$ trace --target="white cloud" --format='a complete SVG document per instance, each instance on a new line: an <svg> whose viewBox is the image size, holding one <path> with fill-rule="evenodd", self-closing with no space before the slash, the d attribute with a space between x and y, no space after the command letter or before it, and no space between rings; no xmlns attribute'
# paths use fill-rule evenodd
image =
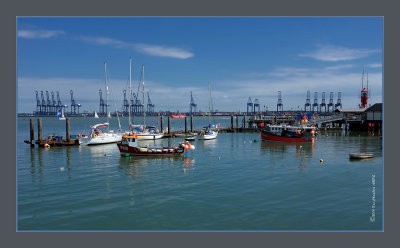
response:
<svg viewBox="0 0 400 248"><path fill-rule="evenodd" d="M131 43L118 40L106 37L81 37L81 41L82 40L89 43L100 45L106 45L113 46L117 48L122 48L131 49L135 51L153 56L168 57L182 59L186 59L194 56L194 54L188 51L181 48L163 46L137 43Z"/></svg>
<svg viewBox="0 0 400 248"><path fill-rule="evenodd" d="M160 46L143 44L134 44L134 48L138 51L147 54L155 56L171 57L175 58L184 59L189 58L194 56L194 54L190 52L184 50L180 48L176 48Z"/></svg>
<svg viewBox="0 0 400 248"><path fill-rule="evenodd" d="M65 32L61 30L18 30L18 34L17 32L18 37L22 38L33 39L43 39L55 37L60 35L65 34Z"/></svg>
<svg viewBox="0 0 400 248"><path fill-rule="evenodd" d="M373 68L381 68L382 66L382 64L378 63L373 63L375 64L371 64L367 65L368 67Z"/></svg>
<svg viewBox="0 0 400 248"><path fill-rule="evenodd" d="M310 57L317 60L324 61L345 61L357 59L366 57L372 54L379 52L381 50L361 49L355 49L330 45L319 45L317 50L316 50L312 52L303 54L299 54L299 56L306 57Z"/></svg>

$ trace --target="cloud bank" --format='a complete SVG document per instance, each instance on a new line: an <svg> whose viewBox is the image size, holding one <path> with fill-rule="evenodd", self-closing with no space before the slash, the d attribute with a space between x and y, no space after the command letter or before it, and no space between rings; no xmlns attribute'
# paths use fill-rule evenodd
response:
<svg viewBox="0 0 400 248"><path fill-rule="evenodd" d="M107 45L112 46L116 48L120 48L131 49L138 52L152 56L167 57L182 59L186 59L194 56L194 54L188 51L181 48L172 47L156 45L145 44L139 43L131 43L118 40L106 37L81 37L82 41L92 44L101 45Z"/></svg>
<svg viewBox="0 0 400 248"><path fill-rule="evenodd" d="M65 34L65 32L61 30L18 30L17 35L19 38L34 39L45 39L55 37L60 35Z"/></svg>
<svg viewBox="0 0 400 248"><path fill-rule="evenodd" d="M324 61L330 61L332 62L353 60L366 57L372 54L379 52L379 50L361 49L354 49L343 47L331 45L319 45L316 51L302 54L299 54L299 56L304 57L309 57L317 60Z"/></svg>

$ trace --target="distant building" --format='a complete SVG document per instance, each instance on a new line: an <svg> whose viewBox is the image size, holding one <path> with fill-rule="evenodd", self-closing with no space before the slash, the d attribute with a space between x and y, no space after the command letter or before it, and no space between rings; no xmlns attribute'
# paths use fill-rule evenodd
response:
<svg viewBox="0 0 400 248"><path fill-rule="evenodd" d="M382 103L377 103L373 105L365 110L365 119L367 123L369 129L380 130L382 129Z"/></svg>
<svg viewBox="0 0 400 248"><path fill-rule="evenodd" d="M382 122L382 103L375 103L375 104L365 110L366 116L366 120L369 122Z"/></svg>

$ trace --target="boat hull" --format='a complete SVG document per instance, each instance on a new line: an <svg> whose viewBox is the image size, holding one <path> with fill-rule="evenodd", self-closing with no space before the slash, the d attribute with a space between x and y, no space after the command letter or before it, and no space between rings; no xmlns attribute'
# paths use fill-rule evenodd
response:
<svg viewBox="0 0 400 248"><path fill-rule="evenodd" d="M181 155L184 153L184 149L179 147L158 148L137 147L132 147L126 144L118 143L117 143L121 156L172 156Z"/></svg>
<svg viewBox="0 0 400 248"><path fill-rule="evenodd" d="M101 135L94 137L84 137L80 138L79 143L82 145L97 145L113 143L119 142L122 138L122 134L109 134L105 135Z"/></svg>
<svg viewBox="0 0 400 248"><path fill-rule="evenodd" d="M212 134L208 135L199 135L198 138L200 140L208 140L215 139L217 136L217 134Z"/></svg>
<svg viewBox="0 0 400 248"><path fill-rule="evenodd" d="M140 139L149 140L153 140L162 138L165 135L161 134L147 134L137 133L138 136L140 136Z"/></svg>
<svg viewBox="0 0 400 248"><path fill-rule="evenodd" d="M310 137L312 138L308 139L304 137L286 137L272 134L272 133L261 131L261 139L266 141L270 141L289 142L314 142L315 137Z"/></svg>

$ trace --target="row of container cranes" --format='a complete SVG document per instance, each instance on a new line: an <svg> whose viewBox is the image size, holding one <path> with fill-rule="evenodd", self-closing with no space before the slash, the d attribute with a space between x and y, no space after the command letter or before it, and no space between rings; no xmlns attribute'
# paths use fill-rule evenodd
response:
<svg viewBox="0 0 400 248"><path fill-rule="evenodd" d="M35 115L46 116L55 116L60 108L63 108L64 112L70 115L78 115L81 113L79 111L82 105L76 102L74 98L73 92L74 91L70 90L70 99L71 103L68 112L68 105L62 103L60 98L59 91L56 91L56 100L53 90L49 95L49 91L40 91L40 97L38 91L35 91L36 95L36 110L34 113ZM132 95L131 99L131 103L129 106L129 102L127 99L127 95L125 89L123 92L124 97L123 104L123 109L122 113L125 115L128 115L130 110L132 114L139 115L143 114L144 110L144 106L138 98L134 92ZM103 98L102 90L100 88L99 93L99 108L98 115L106 115L109 111L110 104L107 103ZM154 114L154 110L155 106L152 102L150 98L149 92L147 92L146 114Z"/></svg>
<svg viewBox="0 0 400 248"><path fill-rule="evenodd" d="M325 97L327 92L322 92L322 98L320 103L318 103L318 92L314 92L314 101L311 105L310 92L311 91L307 91L307 96L306 101L304 107L304 111L315 112L331 112L338 108L342 108L341 97L341 92L337 92L337 100L334 105L334 101L333 92L331 92L328 104ZM259 99L254 99L254 103L249 96L247 103L247 115L255 114L260 112L260 104ZM276 112L278 113L283 112L283 104L281 91L278 91L278 98Z"/></svg>

